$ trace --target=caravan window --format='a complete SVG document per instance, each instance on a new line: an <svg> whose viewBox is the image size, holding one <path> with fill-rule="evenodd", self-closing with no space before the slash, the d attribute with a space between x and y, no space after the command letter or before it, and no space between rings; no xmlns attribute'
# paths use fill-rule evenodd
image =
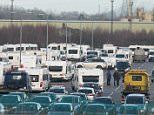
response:
<svg viewBox="0 0 154 115"><path fill-rule="evenodd" d="M31 81L34 82L38 82L39 80L39 75L30 75Z"/></svg>
<svg viewBox="0 0 154 115"><path fill-rule="evenodd" d="M114 53L113 50L108 50L108 53Z"/></svg>
<svg viewBox="0 0 154 115"><path fill-rule="evenodd" d="M99 80L99 76L82 76L83 80L83 82L98 82Z"/></svg>
<svg viewBox="0 0 154 115"><path fill-rule="evenodd" d="M77 54L78 52L78 50L69 50L68 53L71 54Z"/></svg>
<svg viewBox="0 0 154 115"><path fill-rule="evenodd" d="M17 46L16 51L19 51L20 49L20 47L18 47ZM21 47L21 51L25 50L24 49L24 47Z"/></svg>
<svg viewBox="0 0 154 115"><path fill-rule="evenodd" d="M7 48L7 51L14 51L14 48Z"/></svg>
<svg viewBox="0 0 154 115"><path fill-rule="evenodd" d="M49 71L61 72L62 70L62 66L49 66Z"/></svg>
<svg viewBox="0 0 154 115"><path fill-rule="evenodd" d="M132 81L142 81L142 76L132 76Z"/></svg>
<svg viewBox="0 0 154 115"><path fill-rule="evenodd" d="M52 47L52 50L57 50L57 47Z"/></svg>

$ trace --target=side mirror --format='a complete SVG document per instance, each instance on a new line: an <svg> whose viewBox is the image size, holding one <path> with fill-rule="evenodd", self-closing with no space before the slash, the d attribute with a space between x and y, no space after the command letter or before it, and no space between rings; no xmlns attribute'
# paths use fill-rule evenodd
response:
<svg viewBox="0 0 154 115"><path fill-rule="evenodd" d="M152 84L154 81L154 79L152 79L151 82Z"/></svg>

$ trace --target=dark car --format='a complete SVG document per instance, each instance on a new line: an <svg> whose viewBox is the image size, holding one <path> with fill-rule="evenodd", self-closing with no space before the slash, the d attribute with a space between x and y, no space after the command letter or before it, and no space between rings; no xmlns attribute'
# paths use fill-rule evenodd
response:
<svg viewBox="0 0 154 115"><path fill-rule="evenodd" d="M6 89L21 89L31 91L31 81L29 76L26 72L20 71L22 72L18 71L9 71L5 73L4 86Z"/></svg>
<svg viewBox="0 0 154 115"><path fill-rule="evenodd" d="M124 75L127 71L131 69L131 67L128 61L118 61L117 60L115 69L123 76L124 76Z"/></svg>
<svg viewBox="0 0 154 115"><path fill-rule="evenodd" d="M43 114L41 115L45 114L43 109L39 103L33 102L23 102L25 103L20 103L17 107L15 111L15 114L13 115L38 115Z"/></svg>

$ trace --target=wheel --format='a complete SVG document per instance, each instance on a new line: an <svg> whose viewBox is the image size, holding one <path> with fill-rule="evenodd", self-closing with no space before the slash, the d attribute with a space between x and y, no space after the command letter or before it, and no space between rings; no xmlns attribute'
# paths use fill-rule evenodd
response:
<svg viewBox="0 0 154 115"><path fill-rule="evenodd" d="M97 65L99 66L96 66L96 68L103 69L101 65Z"/></svg>
<svg viewBox="0 0 154 115"><path fill-rule="evenodd" d="M77 68L83 68L83 66L82 65L78 65Z"/></svg>

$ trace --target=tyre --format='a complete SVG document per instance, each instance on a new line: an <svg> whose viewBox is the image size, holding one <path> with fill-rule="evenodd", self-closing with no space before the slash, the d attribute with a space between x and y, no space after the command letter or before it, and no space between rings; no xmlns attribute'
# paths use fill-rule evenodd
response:
<svg viewBox="0 0 154 115"><path fill-rule="evenodd" d="M83 66L82 65L78 65L77 68L83 68Z"/></svg>
<svg viewBox="0 0 154 115"><path fill-rule="evenodd" d="M102 69L104 68L100 65L96 66L96 68Z"/></svg>

